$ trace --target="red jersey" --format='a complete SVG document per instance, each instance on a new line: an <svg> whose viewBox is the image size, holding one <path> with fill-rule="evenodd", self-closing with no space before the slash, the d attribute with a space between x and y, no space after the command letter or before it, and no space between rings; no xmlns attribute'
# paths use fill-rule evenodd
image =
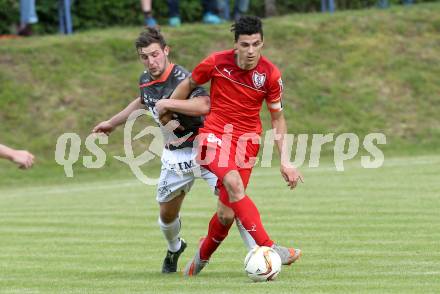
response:
<svg viewBox="0 0 440 294"><path fill-rule="evenodd" d="M212 54L195 67L192 73L192 78L198 85L203 84L211 80L210 96L211 102L211 109L205 120L204 127L200 129L200 133L211 133L220 136L224 133L223 127L227 124L233 124L233 137L237 138L245 133L255 133L259 135L263 131L259 114L264 100L270 105L269 111L281 111L281 106L275 108L274 105L281 105L282 87L281 74L277 67L270 62L266 57L261 56L257 65L254 69L248 70L244 70L237 66L234 50L217 52Z"/></svg>

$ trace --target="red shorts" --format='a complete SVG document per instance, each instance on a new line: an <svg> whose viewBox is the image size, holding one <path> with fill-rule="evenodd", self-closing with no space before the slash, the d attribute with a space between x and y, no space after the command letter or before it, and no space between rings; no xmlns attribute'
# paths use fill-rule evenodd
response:
<svg viewBox="0 0 440 294"><path fill-rule="evenodd" d="M239 140L220 138L212 134L203 134L199 136L197 162L204 167L216 175L218 179L217 184L217 188L220 193L219 195L220 199L224 204L229 206L229 198L223 184L223 179L226 174L233 170L237 170L242 179L245 190L248 184L250 176L258 154L260 145L257 137L243 138Z"/></svg>

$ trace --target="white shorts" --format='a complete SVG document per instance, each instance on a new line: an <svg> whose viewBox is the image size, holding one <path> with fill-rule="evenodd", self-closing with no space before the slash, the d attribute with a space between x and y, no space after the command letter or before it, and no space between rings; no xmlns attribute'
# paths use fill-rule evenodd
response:
<svg viewBox="0 0 440 294"><path fill-rule="evenodd" d="M196 178L203 178L208 184L214 194L217 181L217 177L212 173L206 169L196 164L195 159L196 154L193 148L184 148L172 151L165 149L163 150L162 159L162 167L158 185L157 188L157 194L156 198L158 202L168 202L170 201L183 192L185 193L189 192Z"/></svg>

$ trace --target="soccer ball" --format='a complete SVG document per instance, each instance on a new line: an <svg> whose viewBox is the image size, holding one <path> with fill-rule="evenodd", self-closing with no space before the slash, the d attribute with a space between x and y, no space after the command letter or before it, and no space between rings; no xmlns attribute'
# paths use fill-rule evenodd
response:
<svg viewBox="0 0 440 294"><path fill-rule="evenodd" d="M249 278L255 282L259 282L268 281L274 280L281 271L281 259L279 255L272 248L264 246L255 246L247 255L245 258L244 263L245 270Z"/></svg>

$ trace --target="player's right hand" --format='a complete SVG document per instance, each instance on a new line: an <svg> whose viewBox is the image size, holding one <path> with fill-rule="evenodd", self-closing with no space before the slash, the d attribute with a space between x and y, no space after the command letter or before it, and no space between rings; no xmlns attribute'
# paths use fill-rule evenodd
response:
<svg viewBox="0 0 440 294"><path fill-rule="evenodd" d="M31 167L33 167L32 166L34 162L34 155L29 152L25 150L14 150L14 151L11 155L11 160L19 166L19 168L23 169L27 169Z"/></svg>
<svg viewBox="0 0 440 294"><path fill-rule="evenodd" d="M109 122L111 121L103 121L94 127L92 131L94 133L103 133L107 135L107 136L116 128Z"/></svg>
<svg viewBox="0 0 440 294"><path fill-rule="evenodd" d="M289 164L281 164L281 168L280 169L282 176L287 183L291 190L295 188L299 182L300 182L304 183L304 179L302 175L296 168Z"/></svg>

